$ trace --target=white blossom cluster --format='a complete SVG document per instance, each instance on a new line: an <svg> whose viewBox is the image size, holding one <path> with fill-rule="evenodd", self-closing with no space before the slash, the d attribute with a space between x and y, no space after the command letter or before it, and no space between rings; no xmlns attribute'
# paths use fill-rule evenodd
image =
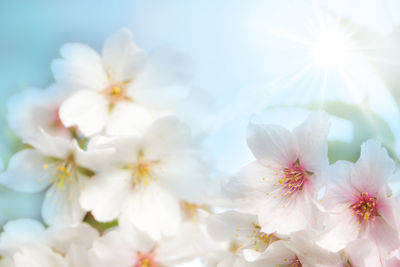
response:
<svg viewBox="0 0 400 267"><path fill-rule="evenodd" d="M213 206L210 190L219 182L209 180L210 167L205 163L197 141L187 124L182 122L180 106L190 94L190 67L183 56L175 51L162 49L149 54L137 47L129 30L122 29L105 41L101 54L84 44L70 43L61 47L61 58L54 60L51 66L55 81L49 88L26 90L10 98L7 108L9 125L25 146L11 158L5 171L0 174L0 183L14 190L29 193L43 192L42 221L19 219L6 223L0 236L0 267L150 267L173 266L196 259L211 267L271 266L312 267L324 266L353 267L400 266L399 199L391 193L389 182L397 176L395 163L378 141L368 141L362 145L360 157L356 163L341 161L329 165L327 140L330 124L325 112L312 112L308 119L292 131L277 125L249 124L247 142L256 160L242 169L222 187L223 196L230 199L231 205L218 214Z"/></svg>

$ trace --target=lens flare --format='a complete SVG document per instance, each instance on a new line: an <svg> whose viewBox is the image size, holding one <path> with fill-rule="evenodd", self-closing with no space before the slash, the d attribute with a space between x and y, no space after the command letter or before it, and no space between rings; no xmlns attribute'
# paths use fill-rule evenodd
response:
<svg viewBox="0 0 400 267"><path fill-rule="evenodd" d="M343 35L339 33L333 32L331 33L325 33L319 37L311 47L312 49L312 55L315 63L323 67L330 68L337 68L341 66L345 63L348 53L348 42L347 38Z"/></svg>

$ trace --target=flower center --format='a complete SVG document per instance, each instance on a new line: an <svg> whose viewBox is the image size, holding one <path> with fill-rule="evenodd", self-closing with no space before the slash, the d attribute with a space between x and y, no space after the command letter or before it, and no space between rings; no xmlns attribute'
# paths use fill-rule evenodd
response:
<svg viewBox="0 0 400 267"><path fill-rule="evenodd" d="M137 162L133 164L128 164L125 168L131 171L132 183L132 187L134 188L138 186L144 184L142 185L148 186L149 184L152 180L156 180L156 178L153 171L154 169L154 165L157 164L157 161L149 161L145 159L142 151L139 151L138 157L137 158Z"/></svg>
<svg viewBox="0 0 400 267"><path fill-rule="evenodd" d="M254 245L253 249L257 251L261 248L265 250L271 243L278 240L278 238L273 234L268 234L261 231L261 228L257 223L253 223L254 228L253 233L256 234L256 240L254 241Z"/></svg>
<svg viewBox="0 0 400 267"><path fill-rule="evenodd" d="M198 212L200 210L206 211L206 212L210 213L210 211L206 206L194 203L190 203L185 201L180 201L180 206L182 211L185 218L186 219L190 219L194 221L195 222L197 222Z"/></svg>
<svg viewBox="0 0 400 267"><path fill-rule="evenodd" d="M360 224L364 222L368 223L369 220L374 221L375 217L377 214L376 201L376 197L374 197L370 196L368 192L361 192L356 201L351 207L353 210L352 216L356 215Z"/></svg>
<svg viewBox="0 0 400 267"><path fill-rule="evenodd" d="M52 174L53 178L49 181L52 183L55 183L58 189L63 189L64 185L68 183L74 183L74 179L72 175L71 174L73 171L75 165L73 160L72 157L70 157L64 161L58 161L58 162L53 173ZM49 165L44 163L43 167L44 171L49 169Z"/></svg>
<svg viewBox="0 0 400 267"><path fill-rule="evenodd" d="M297 161L289 166L284 168L283 171L283 177L278 180L279 183L282 188L282 192L281 194L282 196L294 194L301 190L308 180L308 175L312 175L312 173L306 171L300 164L298 160Z"/></svg>
<svg viewBox="0 0 400 267"><path fill-rule="evenodd" d="M137 259L135 265L132 267L157 267L159 266L155 261L153 253L144 253L138 252L137 255Z"/></svg>
<svg viewBox="0 0 400 267"><path fill-rule="evenodd" d="M296 257L296 259L294 259L291 263L290 267L302 267L302 265L299 259Z"/></svg>
<svg viewBox="0 0 400 267"><path fill-rule="evenodd" d="M120 82L112 84L107 88L103 91L101 93L109 100L111 109L117 102L121 101L130 100L129 96L127 96L127 92L126 85L130 82L128 81L126 82Z"/></svg>
<svg viewBox="0 0 400 267"><path fill-rule="evenodd" d="M253 250L258 251L265 251L271 243L276 241L280 239L273 234L268 234L261 231L261 227L256 223L253 223L252 228L249 233L247 229L243 231L239 228L236 229L237 233L235 236L238 240L244 240L245 243L240 245L240 247L246 247L250 246Z"/></svg>

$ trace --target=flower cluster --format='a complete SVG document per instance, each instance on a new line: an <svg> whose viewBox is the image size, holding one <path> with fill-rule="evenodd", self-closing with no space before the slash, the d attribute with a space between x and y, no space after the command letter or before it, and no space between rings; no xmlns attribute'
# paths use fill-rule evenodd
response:
<svg viewBox="0 0 400 267"><path fill-rule="evenodd" d="M396 177L396 165L379 142L372 140L362 144L360 158L356 163L341 161L329 165L327 140L330 124L325 112L313 112L306 121L291 131L278 125L250 124L248 130L248 144L256 159L241 170L218 190L210 177L210 167L205 161L198 142L183 118L180 106L190 95L191 68L184 56L170 49L161 49L148 54L136 46L130 31L122 29L107 39L100 54L88 46L77 43L66 44L61 49L61 57L51 63L55 82L46 89L28 89L12 97L7 107L9 125L25 146L11 158L5 171L0 174L0 183L14 190L26 193L43 193L42 220L20 219L7 222L0 236L0 267L151 267L172 266L196 259L211 267L281 266L304 267L324 266L353 267L400 266L400 219L398 215L399 199L390 192L389 181Z"/></svg>
<svg viewBox="0 0 400 267"><path fill-rule="evenodd" d="M229 258L229 266L330 266L347 267L364 266L368 267L379 266L393 267L400 266L400 250L399 199L392 195L389 183L397 175L394 162L378 141L370 140L362 144L360 157L355 163L340 161L330 165L328 159L328 146L327 139L330 125L328 116L323 111L311 113L307 120L291 131L278 125L250 124L248 131L248 144L256 160L243 168L226 186L238 210L210 216L208 222L210 233L221 240L230 240L230 251L234 253Z"/></svg>

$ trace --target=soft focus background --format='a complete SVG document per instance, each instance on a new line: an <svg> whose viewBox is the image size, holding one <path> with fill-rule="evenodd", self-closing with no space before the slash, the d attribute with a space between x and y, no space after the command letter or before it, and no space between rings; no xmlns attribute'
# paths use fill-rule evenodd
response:
<svg viewBox="0 0 400 267"><path fill-rule="evenodd" d="M193 85L204 91L208 97L206 112L197 113L199 130L205 136L204 145L210 158L215 164L215 174L230 175L252 159L245 140L246 127L249 120L281 123L291 128L304 119L310 109L323 108L332 115L332 130L330 138L330 158L332 162L340 158L354 161L358 156L360 143L371 137L381 139L396 160L400 151L400 89L400 0L358 0L296 1L292 0L270 1L265 0L243 1L187 1L181 0L151 1L38 1L6 0L0 2L0 121L1 125L0 154L5 163L11 155L20 145L9 130L5 120L5 105L7 97L27 87L46 88L52 81L50 62L59 55L59 47L65 42L84 42L99 50L105 38L121 27L128 27L133 31L137 44L148 51L156 47L171 46L188 54L195 61L196 70ZM0 223L7 219L22 216L38 217L38 207L42 197L22 195L0 188Z"/></svg>

